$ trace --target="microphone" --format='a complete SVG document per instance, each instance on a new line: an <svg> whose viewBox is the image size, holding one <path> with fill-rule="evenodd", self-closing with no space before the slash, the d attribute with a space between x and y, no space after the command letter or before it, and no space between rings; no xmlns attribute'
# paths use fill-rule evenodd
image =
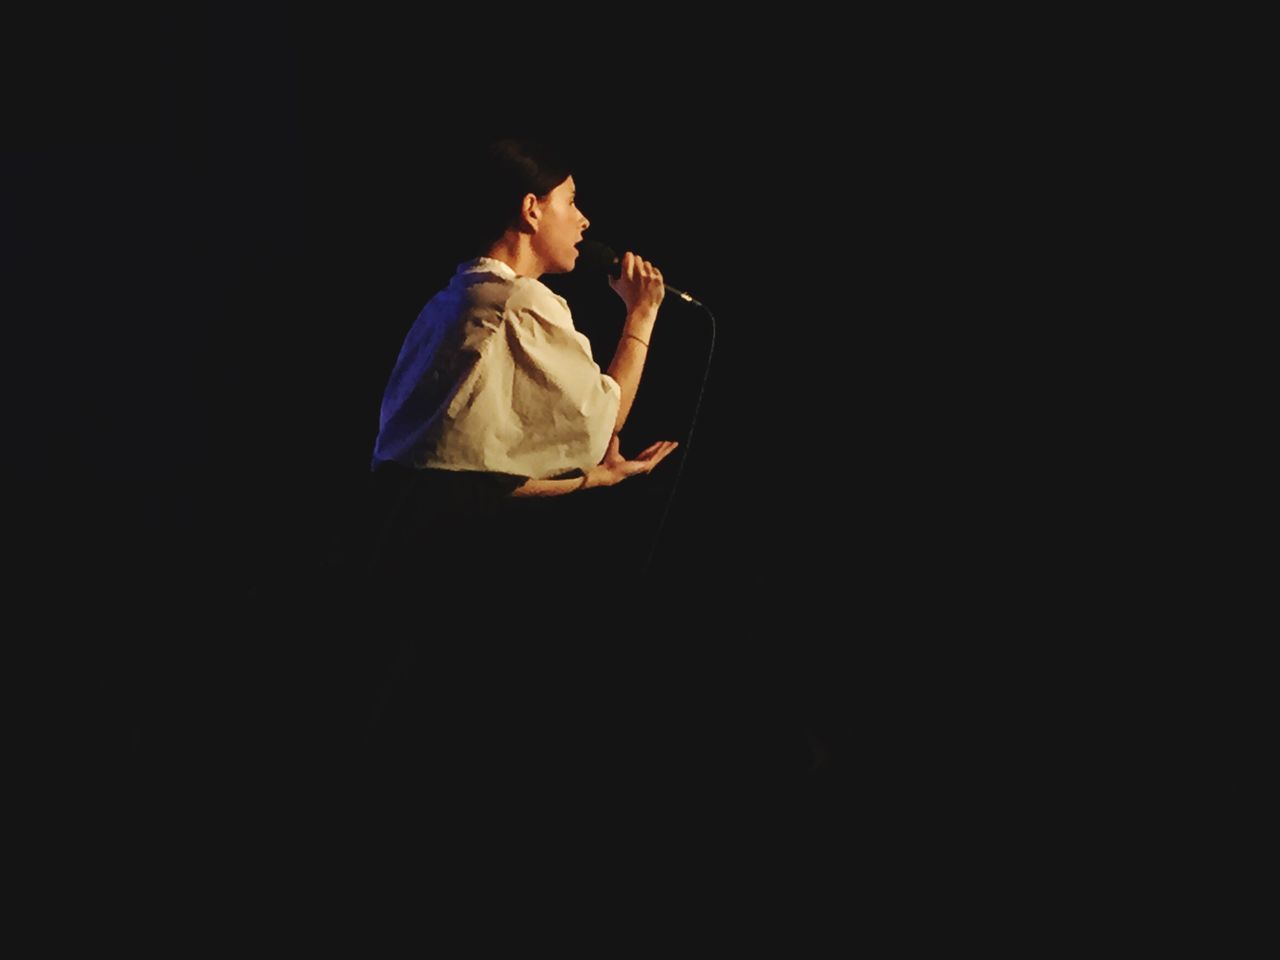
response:
<svg viewBox="0 0 1280 960"><path fill-rule="evenodd" d="M579 266L592 270L606 271L615 279L619 278L621 269L620 259L614 250L607 245L591 239L583 239L579 245ZM700 306L705 306L689 294L663 281L665 290L690 303Z"/></svg>

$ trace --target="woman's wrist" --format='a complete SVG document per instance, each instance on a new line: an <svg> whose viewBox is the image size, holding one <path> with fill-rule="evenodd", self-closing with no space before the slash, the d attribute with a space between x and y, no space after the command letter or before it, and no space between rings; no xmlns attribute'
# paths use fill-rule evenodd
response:
<svg viewBox="0 0 1280 960"><path fill-rule="evenodd" d="M611 485L611 474L607 467L599 464L584 471L583 481L578 490L599 488Z"/></svg>
<svg viewBox="0 0 1280 960"><path fill-rule="evenodd" d="M648 340L656 323L658 309L655 305L651 307L642 307L629 312L623 326L624 333L637 334Z"/></svg>

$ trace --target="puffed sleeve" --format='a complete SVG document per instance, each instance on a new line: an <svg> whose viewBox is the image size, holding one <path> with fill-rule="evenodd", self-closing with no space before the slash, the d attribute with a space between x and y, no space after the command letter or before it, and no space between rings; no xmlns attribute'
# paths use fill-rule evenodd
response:
<svg viewBox="0 0 1280 960"><path fill-rule="evenodd" d="M511 359L510 404L520 428L518 437L513 437L509 453L514 462L528 466L527 476L550 477L576 468L585 469L602 460L617 418L621 395L619 384L601 370L593 358L589 340L575 329L566 303L537 281L519 280L507 301L503 322L503 347Z"/></svg>

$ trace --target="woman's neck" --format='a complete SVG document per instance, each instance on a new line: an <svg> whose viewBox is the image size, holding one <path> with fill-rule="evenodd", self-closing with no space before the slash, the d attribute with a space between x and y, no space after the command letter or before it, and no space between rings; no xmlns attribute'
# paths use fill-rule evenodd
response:
<svg viewBox="0 0 1280 960"><path fill-rule="evenodd" d="M526 235L509 233L500 238L484 255L500 261L511 267L518 275L533 279L539 278L545 271L544 265L534 252Z"/></svg>

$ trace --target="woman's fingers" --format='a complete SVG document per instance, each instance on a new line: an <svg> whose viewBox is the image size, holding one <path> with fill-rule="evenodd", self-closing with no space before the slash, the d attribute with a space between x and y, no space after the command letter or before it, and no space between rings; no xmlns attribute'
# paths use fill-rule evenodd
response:
<svg viewBox="0 0 1280 960"><path fill-rule="evenodd" d="M661 271L651 262L630 251L624 253L621 265L623 275L630 279L642 278L662 281Z"/></svg>
<svg viewBox="0 0 1280 960"><path fill-rule="evenodd" d="M655 445L658 449L654 452L646 457L645 461L650 471L653 469L675 449L678 444L671 441L665 441Z"/></svg>
<svg viewBox="0 0 1280 960"><path fill-rule="evenodd" d="M658 441L648 447L633 458L621 460L613 466L623 479L650 472L664 459L679 446L678 442L672 441Z"/></svg>
<svg viewBox="0 0 1280 960"><path fill-rule="evenodd" d="M651 458L651 464L655 466L669 455L679 445L675 442L671 441L663 442L662 449Z"/></svg>
<svg viewBox="0 0 1280 960"><path fill-rule="evenodd" d="M659 460L666 455L678 445L675 441L660 441L653 444L637 455L634 459L639 460L649 460L656 457Z"/></svg>

